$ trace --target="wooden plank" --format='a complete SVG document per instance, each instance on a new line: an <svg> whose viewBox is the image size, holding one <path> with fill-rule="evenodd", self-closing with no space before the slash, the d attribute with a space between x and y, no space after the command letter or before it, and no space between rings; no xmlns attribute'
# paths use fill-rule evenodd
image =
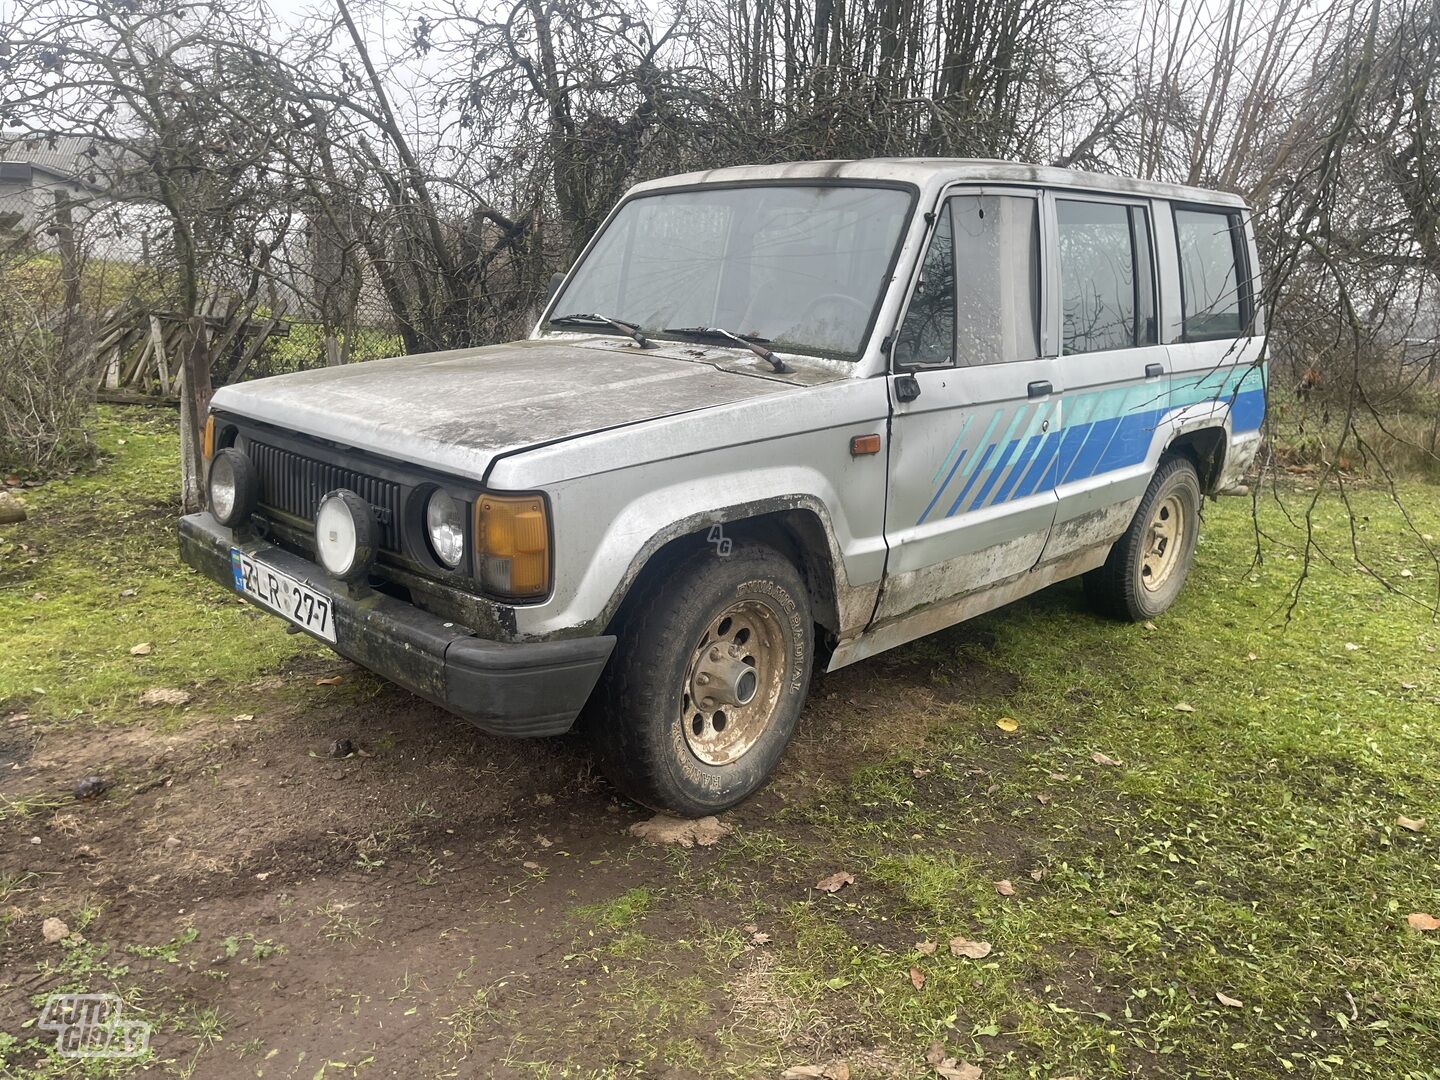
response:
<svg viewBox="0 0 1440 1080"><path fill-rule="evenodd" d="M254 336L247 346L239 362L229 378L232 383L240 381L270 334L271 330L283 321L282 317L287 307L286 301L282 298L272 310L272 316L268 321Z"/></svg>
<svg viewBox="0 0 1440 1080"><path fill-rule="evenodd" d="M155 358L161 392L165 394L171 393L170 373L165 350L164 337L160 319L157 315L152 314L150 318L151 334L151 342L154 348Z"/></svg>

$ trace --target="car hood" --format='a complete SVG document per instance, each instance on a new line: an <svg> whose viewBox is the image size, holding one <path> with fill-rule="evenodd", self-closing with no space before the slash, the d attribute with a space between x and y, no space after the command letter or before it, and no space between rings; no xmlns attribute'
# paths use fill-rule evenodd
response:
<svg viewBox="0 0 1440 1080"><path fill-rule="evenodd" d="M771 378L766 364L746 353L682 345L643 350L624 339L591 338L574 340L541 339L322 368L223 387L213 396L214 409L459 476L482 481L493 459L514 450L677 413L783 392L798 385L842 377L818 372Z"/></svg>

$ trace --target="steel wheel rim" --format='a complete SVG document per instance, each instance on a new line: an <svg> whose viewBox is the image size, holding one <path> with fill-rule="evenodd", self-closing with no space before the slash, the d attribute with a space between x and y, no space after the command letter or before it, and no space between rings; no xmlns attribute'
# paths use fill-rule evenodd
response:
<svg viewBox="0 0 1440 1080"><path fill-rule="evenodd" d="M759 600L741 600L728 606L711 621L695 646L686 673L681 708L681 726L692 754L707 765L720 766L733 762L749 751L767 730L778 705L784 681L786 644L779 615Z"/></svg>
<svg viewBox="0 0 1440 1080"><path fill-rule="evenodd" d="M1162 591L1174 575L1180 563L1188 529L1185 505L1178 494L1172 494L1159 502L1146 529L1145 544L1141 559L1140 582L1147 591L1152 593Z"/></svg>

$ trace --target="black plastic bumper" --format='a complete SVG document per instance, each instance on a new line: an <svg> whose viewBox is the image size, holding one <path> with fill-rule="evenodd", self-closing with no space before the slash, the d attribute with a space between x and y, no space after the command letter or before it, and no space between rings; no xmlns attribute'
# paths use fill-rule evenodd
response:
<svg viewBox="0 0 1440 1080"><path fill-rule="evenodd" d="M183 561L228 590L235 591L230 548L238 548L313 587L332 600L337 640L331 647L340 654L493 733L515 736L553 736L568 730L590 694L615 644L613 635L524 643L502 643L482 639L413 605L362 586L352 586L331 578L316 564L263 541L238 539L206 512L179 520L179 545Z"/></svg>

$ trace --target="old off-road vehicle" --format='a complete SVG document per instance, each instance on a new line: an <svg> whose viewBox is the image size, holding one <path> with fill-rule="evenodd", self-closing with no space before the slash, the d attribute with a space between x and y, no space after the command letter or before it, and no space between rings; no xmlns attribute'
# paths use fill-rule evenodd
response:
<svg viewBox="0 0 1440 1080"><path fill-rule="evenodd" d="M207 428L209 511L180 521L180 546L189 564L363 665L491 732L541 737L583 725L604 771L637 801L694 816L728 808L760 787L790 740L816 663L831 671L1079 574L1098 607L1123 619L1154 619L1174 602L1193 558L1202 496L1236 488L1257 447L1264 408L1263 313L1257 309L1257 255L1246 206L1217 192L993 161L872 160L726 169L640 184L623 199L554 294L528 340L309 371L220 389Z"/></svg>

